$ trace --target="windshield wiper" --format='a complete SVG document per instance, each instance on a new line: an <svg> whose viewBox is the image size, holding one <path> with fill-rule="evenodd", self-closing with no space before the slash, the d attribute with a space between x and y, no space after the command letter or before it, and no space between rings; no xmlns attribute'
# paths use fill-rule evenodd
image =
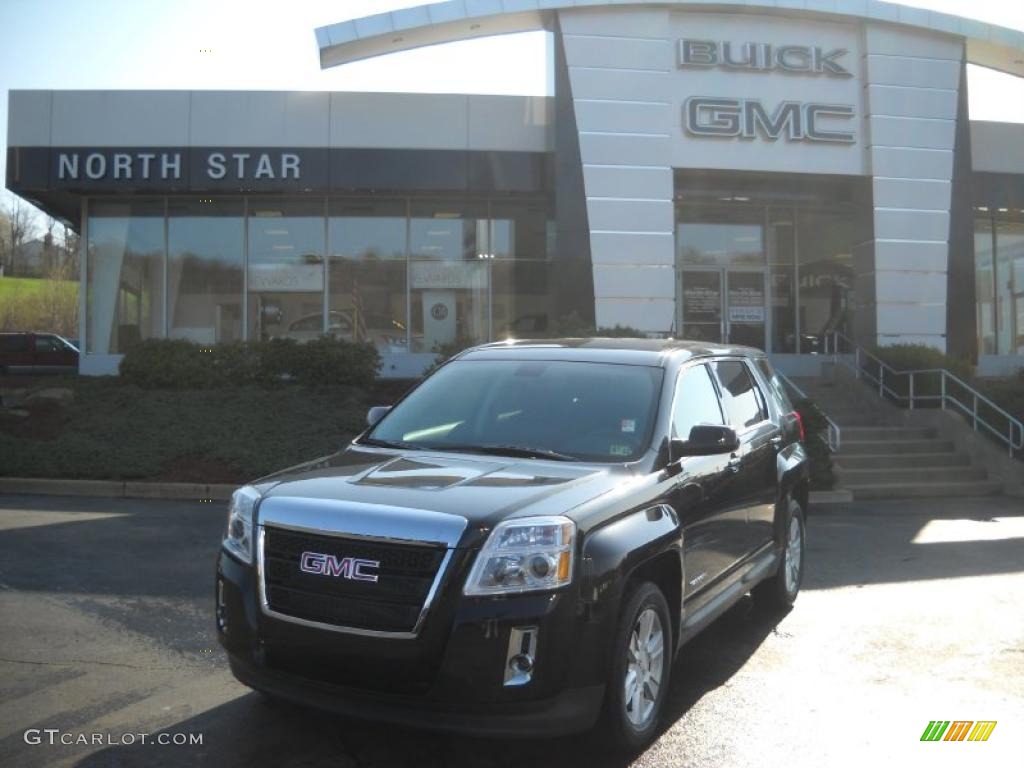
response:
<svg viewBox="0 0 1024 768"><path fill-rule="evenodd" d="M370 437L363 437L357 441L356 445L364 445L387 448L402 449L421 450L423 447L411 443L399 441L388 441Z"/></svg>
<svg viewBox="0 0 1024 768"><path fill-rule="evenodd" d="M526 458L536 458L563 461L579 461L578 457L547 449L515 445L475 444L437 444L428 446L433 449L457 452L474 452L492 455L501 455Z"/></svg>

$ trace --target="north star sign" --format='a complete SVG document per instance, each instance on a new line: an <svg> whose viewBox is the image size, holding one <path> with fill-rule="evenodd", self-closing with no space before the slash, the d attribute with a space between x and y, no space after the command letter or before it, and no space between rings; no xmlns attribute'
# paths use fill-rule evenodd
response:
<svg viewBox="0 0 1024 768"><path fill-rule="evenodd" d="M95 181L108 179L118 181L179 180L183 178L182 152L110 151L95 151L86 153L61 151L57 155L56 179L63 181L90 180ZM237 181L287 179L301 179L301 161L298 154L287 152L227 152L211 151L206 155L204 168L206 177L211 180L233 179Z"/></svg>
<svg viewBox="0 0 1024 768"><path fill-rule="evenodd" d="M846 144L855 143L854 132L844 129L856 115L852 105L812 102L784 101L769 109L758 99L709 96L695 96L684 100L683 121L686 132L692 136L776 140L780 138L796 142ZM838 61L849 52L841 48L826 50L817 46L785 45L774 46L768 43L737 43L683 39L679 43L679 68L716 69L734 72L780 72L847 79L854 75Z"/></svg>

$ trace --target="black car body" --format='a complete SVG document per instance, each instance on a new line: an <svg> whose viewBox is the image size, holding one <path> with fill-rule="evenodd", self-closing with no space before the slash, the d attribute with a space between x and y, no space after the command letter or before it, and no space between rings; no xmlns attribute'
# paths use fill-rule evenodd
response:
<svg viewBox="0 0 1024 768"><path fill-rule="evenodd" d="M216 575L218 632L237 679L267 693L366 718L495 735L548 735L589 729L605 711L621 744L637 746L652 737L675 651L752 588L776 603L791 604L799 587L809 479L800 423L762 351L663 340L579 339L493 344L468 350L442 366L390 411L338 453L269 477L236 492ZM502 377L502 403L491 421L488 397L479 394L491 371ZM478 417L495 440L471 445L457 441L458 432ZM418 403L431 405L440 426L409 430L424 409ZM442 411L472 408L453 422ZM580 456L582 444L598 453ZM571 423L576 407L585 420Z"/></svg>

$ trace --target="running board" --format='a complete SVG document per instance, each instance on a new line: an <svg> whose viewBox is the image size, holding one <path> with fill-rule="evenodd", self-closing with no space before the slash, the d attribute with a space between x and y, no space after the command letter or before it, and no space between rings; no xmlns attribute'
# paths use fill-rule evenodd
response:
<svg viewBox="0 0 1024 768"><path fill-rule="evenodd" d="M777 567L780 558L771 544L768 549L756 558L755 563L740 577L707 603L691 615L685 615L685 604L684 607L684 617L680 632L680 645L686 642L728 609L735 602Z"/></svg>

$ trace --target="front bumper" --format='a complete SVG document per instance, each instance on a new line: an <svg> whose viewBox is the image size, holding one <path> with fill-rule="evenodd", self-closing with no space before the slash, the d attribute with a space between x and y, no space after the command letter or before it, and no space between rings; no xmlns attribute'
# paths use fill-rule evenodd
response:
<svg viewBox="0 0 1024 768"><path fill-rule="evenodd" d="M363 719L387 722L405 726L497 737L520 736L546 737L589 730L594 724L599 714L604 694L604 686L570 689L546 700L513 702L503 705L474 706L474 702L465 702L465 709L438 709L436 703L422 698L375 694L370 692L332 685L254 665L239 657L229 654L231 671L240 682L255 689L305 705Z"/></svg>
<svg viewBox="0 0 1024 768"><path fill-rule="evenodd" d="M603 627L586 622L577 600L567 593L542 593L503 598L463 598L460 588L470 557L452 559L449 587L432 607L418 637L411 639L380 639L302 626L265 615L260 609L256 571L221 552L216 575L223 605L218 636L228 653L233 674L245 685L300 703L356 717L424 728L497 736L550 736L587 730L595 724L603 702L606 665L601 658ZM538 627L537 661L529 684L506 687L504 677L511 629L526 625Z"/></svg>

